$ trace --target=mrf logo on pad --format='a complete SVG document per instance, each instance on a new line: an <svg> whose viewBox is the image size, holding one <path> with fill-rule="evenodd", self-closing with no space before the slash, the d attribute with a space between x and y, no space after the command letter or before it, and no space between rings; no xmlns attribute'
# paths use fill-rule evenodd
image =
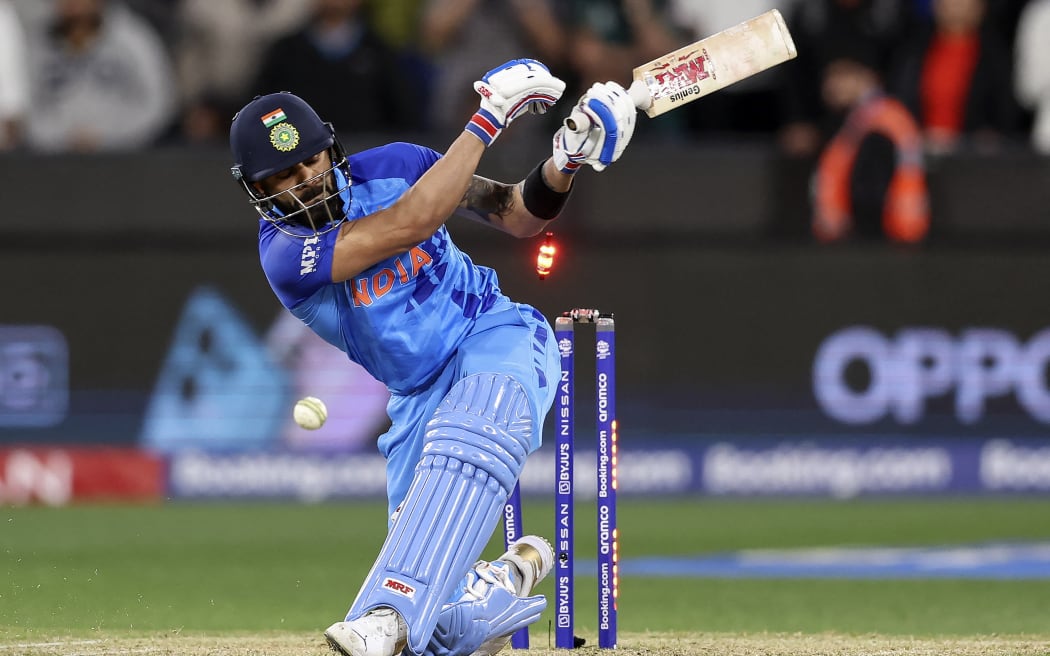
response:
<svg viewBox="0 0 1050 656"><path fill-rule="evenodd" d="M391 591L411 599L413 599L415 595L415 588L403 582L388 577L384 580L382 588Z"/></svg>

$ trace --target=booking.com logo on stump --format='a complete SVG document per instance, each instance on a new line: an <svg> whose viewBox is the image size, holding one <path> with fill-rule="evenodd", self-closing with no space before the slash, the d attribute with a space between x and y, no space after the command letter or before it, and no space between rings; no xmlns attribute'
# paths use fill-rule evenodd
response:
<svg viewBox="0 0 1050 656"><path fill-rule="evenodd" d="M951 395L956 420L964 424L975 424L984 417L990 400L1011 395L1030 418L1040 423L1050 424L1050 392L1046 372L1050 357L1050 329L1043 329L1025 342L1009 331L993 328L972 327L954 335L943 329L924 327L905 328L889 336L867 326L853 326L838 331L826 338L817 350L812 371L814 394L824 413L841 422L851 424L869 424L889 417L901 424L914 424L924 419L930 399ZM859 366L867 369L865 384L857 385L848 372Z"/></svg>

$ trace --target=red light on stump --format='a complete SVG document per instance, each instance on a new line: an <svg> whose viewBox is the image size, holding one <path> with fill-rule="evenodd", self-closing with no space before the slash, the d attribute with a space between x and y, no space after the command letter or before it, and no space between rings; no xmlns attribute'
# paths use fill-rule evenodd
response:
<svg viewBox="0 0 1050 656"><path fill-rule="evenodd" d="M553 233L547 232L539 248L536 260L536 269L540 279L543 280L550 274L553 266L556 248L553 242Z"/></svg>

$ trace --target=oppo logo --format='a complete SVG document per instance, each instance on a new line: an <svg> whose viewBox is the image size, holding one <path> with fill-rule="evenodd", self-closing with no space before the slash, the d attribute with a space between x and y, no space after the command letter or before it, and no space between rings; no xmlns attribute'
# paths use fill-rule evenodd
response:
<svg viewBox="0 0 1050 656"><path fill-rule="evenodd" d="M840 330L824 340L817 352L813 366L813 383L815 396L822 409L834 419L851 424L868 424L890 416L900 424L912 424L922 420L929 399L951 394L957 420L965 424L973 424L983 419L988 399L1012 395L1020 406L1036 421L1050 424L1050 389L1047 378L1047 367L1050 362L1050 329L1045 329L1023 342L1010 332L992 328L970 328L955 336L941 329L919 327L902 329L891 337L869 327L857 326ZM859 367L867 369L866 381L862 385L851 384L849 373Z"/></svg>

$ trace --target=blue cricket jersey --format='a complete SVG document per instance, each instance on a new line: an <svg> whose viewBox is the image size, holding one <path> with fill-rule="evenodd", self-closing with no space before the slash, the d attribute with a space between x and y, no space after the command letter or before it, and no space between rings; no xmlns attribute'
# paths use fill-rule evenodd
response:
<svg viewBox="0 0 1050 656"><path fill-rule="evenodd" d="M410 251L381 261L347 281L333 283L331 276L332 260L338 229L316 237L304 227L305 239L284 234L268 221L260 220L259 245L262 266L270 285L283 305L324 339L340 349L393 392L406 395L428 384L449 360L481 314L506 297L501 293L494 270L474 264L452 241L444 225ZM394 204L441 156L429 148L405 143L394 143L349 156L352 187L342 195L350 222Z"/></svg>

